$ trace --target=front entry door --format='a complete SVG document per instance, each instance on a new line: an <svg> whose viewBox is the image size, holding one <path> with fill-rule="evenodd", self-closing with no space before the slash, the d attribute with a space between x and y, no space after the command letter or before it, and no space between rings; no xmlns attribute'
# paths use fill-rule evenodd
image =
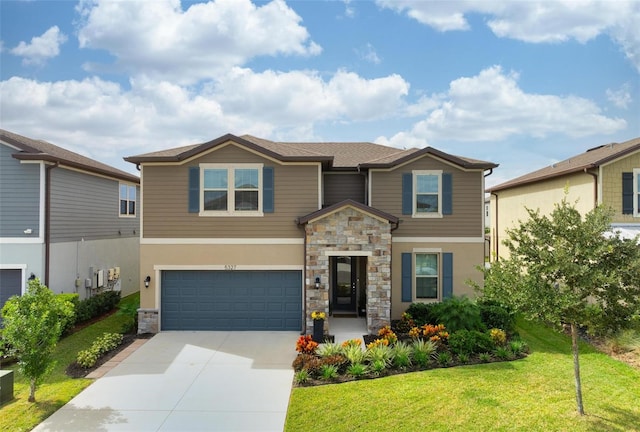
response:
<svg viewBox="0 0 640 432"><path fill-rule="evenodd" d="M357 265L357 257L332 257L331 263L331 267L333 291L332 302L334 311L347 312L356 312L356 306Z"/></svg>

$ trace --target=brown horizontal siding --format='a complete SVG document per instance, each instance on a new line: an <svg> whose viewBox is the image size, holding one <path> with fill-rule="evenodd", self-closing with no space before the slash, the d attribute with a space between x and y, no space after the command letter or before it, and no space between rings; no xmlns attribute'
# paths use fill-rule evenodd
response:
<svg viewBox="0 0 640 432"><path fill-rule="evenodd" d="M282 165L233 146L227 146L183 165L147 166L143 168L143 194L144 238L303 238L303 231L295 224L295 219L318 209L318 199L317 170L316 166ZM188 169L201 163L260 163L274 168L275 194L275 212L265 214L261 217L201 217L196 213L188 213Z"/></svg>
<svg viewBox="0 0 640 432"><path fill-rule="evenodd" d="M372 175L372 207L398 216L401 220L399 227L393 234L399 237L477 237L482 235L483 211L483 192L482 188L483 172L479 171L465 172L455 167L441 162L430 157L425 157L391 171L375 171ZM441 170L445 173L452 173L453 199L453 214L444 216L440 218L413 218L409 215L402 215L402 173L409 173L414 170Z"/></svg>
<svg viewBox="0 0 640 432"><path fill-rule="evenodd" d="M365 177L361 174L325 174L323 177L324 181L323 190L324 199L322 204L326 207L340 202L349 199L353 200L360 203L365 204Z"/></svg>

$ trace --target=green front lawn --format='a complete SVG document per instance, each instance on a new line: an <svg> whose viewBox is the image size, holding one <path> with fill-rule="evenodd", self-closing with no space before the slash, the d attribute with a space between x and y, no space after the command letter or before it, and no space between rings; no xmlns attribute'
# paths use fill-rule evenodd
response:
<svg viewBox="0 0 640 432"><path fill-rule="evenodd" d="M515 431L640 431L640 371L596 351L588 345L581 345L581 365L584 403L587 415L581 418L576 411L573 365L569 338L537 324L519 322L518 331L531 348L531 354L523 360L433 370L325 386L296 388L292 390L285 430L375 431L379 430L408 431L424 430L441 431Z"/></svg>
<svg viewBox="0 0 640 432"><path fill-rule="evenodd" d="M61 340L58 344L56 352L57 363L54 370L36 390L36 403L28 403L29 387L28 381L15 371L14 378L14 400L0 407L0 431L29 431L48 417L88 386L93 382L87 379L71 379L65 373L67 366L74 362L79 351L89 348L96 338L106 332L118 332L126 321L127 317L114 314ZM139 292L121 299L120 305L139 302ZM17 369L15 364L5 369Z"/></svg>

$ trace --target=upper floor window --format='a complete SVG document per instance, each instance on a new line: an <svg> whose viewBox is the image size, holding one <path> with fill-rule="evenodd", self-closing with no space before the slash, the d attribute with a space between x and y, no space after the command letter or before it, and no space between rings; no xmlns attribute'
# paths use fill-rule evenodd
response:
<svg viewBox="0 0 640 432"><path fill-rule="evenodd" d="M414 171L414 216L441 216L441 183L442 171Z"/></svg>
<svg viewBox="0 0 640 432"><path fill-rule="evenodd" d="M120 205L119 212L120 216L136 216L136 185L122 184L122 182L119 186L119 199Z"/></svg>
<svg viewBox="0 0 640 432"><path fill-rule="evenodd" d="M213 164L203 164L201 168L202 172L202 201L201 214L212 215L260 215L262 211L262 189L261 178L262 166L245 164L232 166Z"/></svg>

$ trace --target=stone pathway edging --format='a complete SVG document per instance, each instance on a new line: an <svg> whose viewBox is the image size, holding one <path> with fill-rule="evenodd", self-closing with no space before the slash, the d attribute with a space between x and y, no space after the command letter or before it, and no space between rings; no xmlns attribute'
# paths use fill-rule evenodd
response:
<svg viewBox="0 0 640 432"><path fill-rule="evenodd" d="M96 369L87 375L85 378L90 379L95 379L100 378L116 366L130 355L135 351L141 346L146 343L148 339L136 339L128 346L112 358Z"/></svg>

